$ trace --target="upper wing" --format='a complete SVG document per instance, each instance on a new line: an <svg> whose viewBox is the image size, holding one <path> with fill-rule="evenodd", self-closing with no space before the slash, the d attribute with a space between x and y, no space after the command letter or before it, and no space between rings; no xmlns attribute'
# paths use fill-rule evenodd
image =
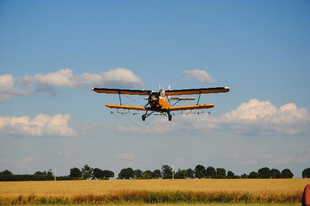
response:
<svg viewBox="0 0 310 206"><path fill-rule="evenodd" d="M107 104L104 106L114 109L119 109L134 110L140 110L145 111L148 110L144 107L140 106L135 106L121 105Z"/></svg>
<svg viewBox="0 0 310 206"><path fill-rule="evenodd" d="M212 104L202 104L200 105L193 105L183 106L179 106L169 107L168 111L169 110L172 111L187 110L202 109L212 108L215 106Z"/></svg>
<svg viewBox="0 0 310 206"><path fill-rule="evenodd" d="M122 89L117 89L101 88L92 88L93 91L99 93L113 94L117 94L134 95L148 95L153 91L149 90L138 90Z"/></svg>
<svg viewBox="0 0 310 206"><path fill-rule="evenodd" d="M180 95L184 95L201 94L218 93L223 93L228 92L230 91L229 87L218 87L214 88L207 88L191 89L175 90L171 90L165 91L165 93L167 96Z"/></svg>
<svg viewBox="0 0 310 206"><path fill-rule="evenodd" d="M182 99L182 101L195 100L195 98L183 98L175 97L173 98L174 97L170 98L170 100L179 101L181 101Z"/></svg>

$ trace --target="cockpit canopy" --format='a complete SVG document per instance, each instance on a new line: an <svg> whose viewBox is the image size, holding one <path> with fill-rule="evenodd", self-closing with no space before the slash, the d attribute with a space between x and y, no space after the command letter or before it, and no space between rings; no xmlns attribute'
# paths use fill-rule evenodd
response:
<svg viewBox="0 0 310 206"><path fill-rule="evenodd" d="M159 90L160 97L161 96L165 96L165 91L163 87Z"/></svg>

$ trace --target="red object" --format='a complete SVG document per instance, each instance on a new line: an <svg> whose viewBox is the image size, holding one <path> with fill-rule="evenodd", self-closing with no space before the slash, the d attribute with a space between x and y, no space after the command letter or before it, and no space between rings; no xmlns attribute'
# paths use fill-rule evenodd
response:
<svg viewBox="0 0 310 206"><path fill-rule="evenodd" d="M303 194L302 206L310 206L310 184L307 184L305 188Z"/></svg>

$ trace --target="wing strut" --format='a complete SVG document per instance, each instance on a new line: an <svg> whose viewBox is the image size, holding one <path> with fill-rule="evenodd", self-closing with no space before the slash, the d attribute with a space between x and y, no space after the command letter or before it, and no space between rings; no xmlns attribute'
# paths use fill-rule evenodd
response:
<svg viewBox="0 0 310 206"><path fill-rule="evenodd" d="M120 92L118 92L119 97L120 105L122 105L121 96Z"/></svg>
<svg viewBox="0 0 310 206"><path fill-rule="evenodd" d="M179 102L181 101L179 100L172 105L173 106L174 106Z"/></svg>
<svg viewBox="0 0 310 206"><path fill-rule="evenodd" d="M200 100L201 92L199 92L199 95L198 100L196 105L198 105Z"/></svg>

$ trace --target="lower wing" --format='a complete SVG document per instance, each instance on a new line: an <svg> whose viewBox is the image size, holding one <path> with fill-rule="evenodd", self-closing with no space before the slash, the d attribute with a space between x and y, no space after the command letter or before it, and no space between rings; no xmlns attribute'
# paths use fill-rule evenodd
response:
<svg viewBox="0 0 310 206"><path fill-rule="evenodd" d="M188 110L201 109L205 109L212 108L215 106L212 104L203 104L199 105L193 105L183 106L179 106L169 107L169 109L167 110L172 111Z"/></svg>
<svg viewBox="0 0 310 206"><path fill-rule="evenodd" d="M148 110L144 107L140 106L136 106L122 105L107 104L104 106L114 109L118 109L133 110L139 110L146 111Z"/></svg>

